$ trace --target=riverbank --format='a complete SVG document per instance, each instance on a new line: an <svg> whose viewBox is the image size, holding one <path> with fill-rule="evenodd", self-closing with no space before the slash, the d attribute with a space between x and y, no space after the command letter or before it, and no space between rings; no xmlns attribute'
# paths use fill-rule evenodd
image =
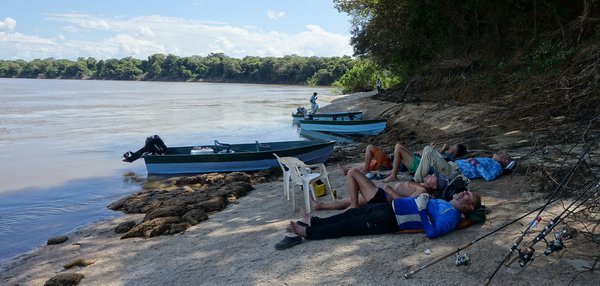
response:
<svg viewBox="0 0 600 286"><path fill-rule="evenodd" d="M406 283L413 285L450 285L481 284L491 274L523 227L533 217L528 217L476 243L464 251L472 258L469 266L454 266L454 258L448 258L424 270L405 281L404 274L490 232L543 204L545 193L539 191L541 185L523 172L516 172L491 182L473 179L471 188L480 193L490 211L487 222L431 240L420 234L399 234L353 237L319 241L307 241L290 249L279 251L273 247L283 236L290 220L299 218L283 196L281 180L254 185L255 189L220 212L209 214L208 220L187 229L185 233L148 239L134 238L121 240L113 230L119 223L131 220L140 221L144 215L128 215L86 227L71 235L68 241L60 245L46 246L13 262L0 272L0 282L5 285L40 285L57 274L75 272L85 275L79 285L198 285L335 284L386 285ZM433 141L475 140L467 137L457 138L455 130L469 130L483 121L475 120L477 115L496 107L476 105L448 106L441 108L435 103L401 105L391 102L374 100L368 93L339 98L323 110L366 110L365 117L390 117L390 130L380 136L341 149L327 165L333 186L342 196L346 195L345 179L334 166L337 161L345 165L357 165L363 157L364 143L381 143L389 147L395 139L415 148ZM591 285L600 281L598 272L585 271L585 267L593 267L596 246L586 242L585 236L580 235L570 242L567 250L547 256L538 255L531 265L522 270L516 263L509 268L501 268L490 285L538 285L550 281L558 285ZM512 133L494 141L500 134L487 130L477 149L507 148L523 159L519 168L524 171L534 164L524 153L533 145L521 142L527 136L521 132ZM65 270L63 266L79 259L90 259L94 264ZM320 210L316 215L327 216L337 212ZM550 212L557 215L562 208L552 205ZM301 205L301 196L297 195L297 206ZM331 200L328 195L321 200Z"/></svg>

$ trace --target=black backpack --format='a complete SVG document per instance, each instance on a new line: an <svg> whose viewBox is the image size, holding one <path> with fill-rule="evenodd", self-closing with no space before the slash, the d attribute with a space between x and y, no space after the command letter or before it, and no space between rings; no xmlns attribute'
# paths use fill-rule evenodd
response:
<svg viewBox="0 0 600 286"><path fill-rule="evenodd" d="M448 177L446 187L442 190L438 190L434 198L441 199L447 201L451 201L454 194L469 190L468 189L469 180L460 173L455 173Z"/></svg>

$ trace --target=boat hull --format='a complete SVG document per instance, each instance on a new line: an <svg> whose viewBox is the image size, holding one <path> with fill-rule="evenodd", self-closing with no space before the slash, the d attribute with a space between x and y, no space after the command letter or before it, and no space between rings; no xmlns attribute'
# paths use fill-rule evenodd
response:
<svg viewBox="0 0 600 286"><path fill-rule="evenodd" d="M300 120L301 129L305 130L336 133L341 134L364 135L376 135L380 133L385 129L388 120L364 120L342 121L332 121Z"/></svg>
<svg viewBox="0 0 600 286"><path fill-rule="evenodd" d="M322 120L345 121L358 120L362 119L362 112L341 112L323 113L319 113L312 115L312 120ZM293 113L292 115L295 124L299 124L299 121L305 119L304 115L296 113Z"/></svg>
<svg viewBox="0 0 600 286"><path fill-rule="evenodd" d="M320 163L326 161L333 151L334 142L314 141L291 141L287 142L269 142L261 143L262 146L270 146L267 148L261 147L259 151L251 150L257 146L254 144L231 144L231 148L235 153L211 153L194 155L190 154L194 146L179 147L167 148L167 155L145 155L143 156L148 174L192 174L222 172L247 171L257 171L271 168L278 167L278 163L273 154L274 153L281 157L288 156L296 157L308 163Z"/></svg>
<svg viewBox="0 0 600 286"><path fill-rule="evenodd" d="M352 143L353 139L352 138L345 135L339 134L329 133L317 131L312 131L304 129L298 129L300 130L299 135L310 140L317 140L334 141L337 143Z"/></svg>

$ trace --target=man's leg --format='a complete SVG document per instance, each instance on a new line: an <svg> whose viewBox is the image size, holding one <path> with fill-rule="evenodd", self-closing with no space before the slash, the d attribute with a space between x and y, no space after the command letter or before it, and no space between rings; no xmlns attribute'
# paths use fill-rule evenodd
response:
<svg viewBox="0 0 600 286"><path fill-rule="evenodd" d="M351 203L350 197L345 197L345 198L330 202L320 202L316 201L311 197L310 197L313 207L315 211L324 210L341 210L345 209L349 207ZM358 206L362 206L368 203L367 202L362 196L363 195L359 195L358 200Z"/></svg>
<svg viewBox="0 0 600 286"><path fill-rule="evenodd" d="M364 162L362 169L358 171L360 171L363 173L368 172L371 164L372 159L373 161L374 149L375 151L377 147L376 147L373 145L369 144L365 149Z"/></svg>
<svg viewBox="0 0 600 286"><path fill-rule="evenodd" d="M448 176L449 176L457 170L456 165L448 163L434 147L430 146L426 146L423 150L420 164L415 172L414 179L417 182L423 182L425 177L427 176L431 167L432 167Z"/></svg>
<svg viewBox="0 0 600 286"><path fill-rule="evenodd" d="M366 173L370 171L379 169L381 166L385 166L390 169L391 165L391 162L389 162L389 157L383 153L383 151L377 147L373 145L369 144L365 149L364 162L361 166L354 167L353 169L357 170L362 173ZM350 169L349 169L338 164L340 171L345 177Z"/></svg>
<svg viewBox="0 0 600 286"><path fill-rule="evenodd" d="M392 205L387 203L376 204L368 205L362 208L350 209L343 213L327 218L323 218L313 217L311 226L307 227L292 224L292 230L297 234L305 237L309 239L324 239L341 237L345 236L378 234L391 233L399 230Z"/></svg>
<svg viewBox="0 0 600 286"><path fill-rule="evenodd" d="M378 187L362 173L355 169L351 169L347 175L348 190L350 197L350 208L355 208L359 206L359 193L367 202L374 197L378 190Z"/></svg>
<svg viewBox="0 0 600 286"><path fill-rule="evenodd" d="M382 181L386 182L393 181L397 179L397 175L401 163L404 163L405 166L411 166L413 159L413 154L408 148L401 144L397 142L394 149L394 159L392 163L392 169L391 174Z"/></svg>
<svg viewBox="0 0 600 286"><path fill-rule="evenodd" d="M337 166L340 171L340 173L344 176L346 176L348 172L351 168L348 168L343 166L338 163ZM353 168L351 169L355 169L362 173L366 173L367 172L363 169L364 167L365 166L361 165Z"/></svg>
<svg viewBox="0 0 600 286"><path fill-rule="evenodd" d="M381 167L390 168L391 166L390 158L383 151L377 147L373 145L369 144L365 151L365 158L364 163L360 172L365 173L369 171L376 170L380 169Z"/></svg>

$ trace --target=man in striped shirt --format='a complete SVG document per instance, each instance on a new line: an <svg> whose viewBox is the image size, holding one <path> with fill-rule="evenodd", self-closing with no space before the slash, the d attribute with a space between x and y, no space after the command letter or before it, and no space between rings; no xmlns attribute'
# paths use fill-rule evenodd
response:
<svg viewBox="0 0 600 286"><path fill-rule="evenodd" d="M481 205L481 197L470 191L466 191L454 195L453 199L449 202L432 198L427 194L422 194L417 197L402 198L394 199L391 204L386 202L371 204L361 208L353 208L339 214L325 218L313 217L303 212L303 220L296 222L290 222L290 227L296 235L309 239L327 239L348 236L392 233L404 230L412 230L423 229L427 237L432 238L438 237L453 231L460 222L461 213L465 213L473 210Z"/></svg>

